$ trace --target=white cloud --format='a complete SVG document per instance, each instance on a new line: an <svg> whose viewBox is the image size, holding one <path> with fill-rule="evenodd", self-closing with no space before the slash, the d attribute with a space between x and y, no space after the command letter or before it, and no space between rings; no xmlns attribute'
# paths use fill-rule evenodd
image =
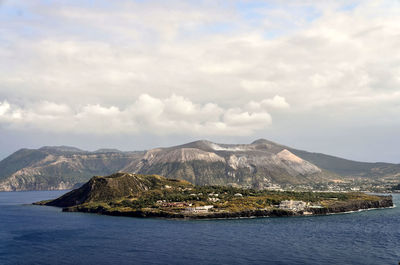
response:
<svg viewBox="0 0 400 265"><path fill-rule="evenodd" d="M239 110L232 109L226 112L224 116L224 119L228 125L235 126L251 126L251 128L263 128L266 124L270 124L272 121L271 117L267 112L255 113L243 112Z"/></svg>
<svg viewBox="0 0 400 265"><path fill-rule="evenodd" d="M311 120L322 128L328 125L338 129L345 122L362 121L375 126L383 119L398 124L398 109L400 81L400 37L399 1L257 1L257 5L252 5L251 1L144 1L136 2L119 0L105 6L99 5L89 7L79 1L74 4L53 2L42 5L40 1L23 1L12 4L29 15L4 18L0 32L0 118L2 125L11 128L36 128L81 133L142 133L206 135L250 135L260 131L266 134L273 131L278 135L292 126ZM312 129L304 129L304 135L314 133ZM335 120L327 120L330 116L340 117ZM6 0L3 5L12 8ZM328 132L335 133L331 127Z"/></svg>
<svg viewBox="0 0 400 265"><path fill-rule="evenodd" d="M0 125L21 130L30 129L59 132L66 132L90 134L112 134L141 133L164 134L219 135L236 135L251 134L270 125L272 121L269 113L264 110L250 112L242 108L223 108L213 103L197 104L184 97L175 95L162 99L153 97L147 94L142 94L131 104L122 109L116 106L104 106L97 104L74 108L66 105L45 101L26 107L11 105L6 101L0 103Z"/></svg>
<svg viewBox="0 0 400 265"><path fill-rule="evenodd" d="M284 97L277 95L276 94L273 98L269 99L265 99L259 102L252 101L247 104L248 109L256 111L258 110L262 110L281 109L289 109L290 107L289 103L288 103Z"/></svg>
<svg viewBox="0 0 400 265"><path fill-rule="evenodd" d="M52 102L48 102L47 101L39 103L35 107L35 109L38 114L42 114L49 115L47 114L57 115L61 115L70 113L71 111L70 107L65 104L57 104Z"/></svg>
<svg viewBox="0 0 400 265"><path fill-rule="evenodd" d="M9 110L10 108L10 104L6 101L2 102L0 102L0 117L4 116Z"/></svg>
<svg viewBox="0 0 400 265"><path fill-rule="evenodd" d="M261 80L242 80L241 82L241 86L246 90L250 92L260 92L267 91L271 89L275 89L276 87L275 83L269 81Z"/></svg>
<svg viewBox="0 0 400 265"><path fill-rule="evenodd" d="M273 97L275 98L270 99L266 99L262 101L261 100L261 105L265 106L267 108L269 107L279 109L285 109L290 107L290 106L284 97L277 95Z"/></svg>

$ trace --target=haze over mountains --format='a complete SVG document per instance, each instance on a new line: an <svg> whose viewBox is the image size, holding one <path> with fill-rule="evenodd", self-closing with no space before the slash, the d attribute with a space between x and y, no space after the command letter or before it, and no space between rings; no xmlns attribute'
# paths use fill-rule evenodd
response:
<svg viewBox="0 0 400 265"><path fill-rule="evenodd" d="M39 149L21 149L0 162L0 191L41 190L68 189L87 181L94 175L107 175L117 172L126 172L146 174L156 174L171 178L183 179L197 185L229 185L261 189L266 188L306 185L317 185L352 178L366 178L371 179L400 176L400 164L357 162L323 154L298 150L263 139L260 139L249 144L219 144L204 140L166 148L157 148L146 151L124 152L114 149L101 149L94 152L85 151L77 148L64 146L52 147L43 147Z"/></svg>

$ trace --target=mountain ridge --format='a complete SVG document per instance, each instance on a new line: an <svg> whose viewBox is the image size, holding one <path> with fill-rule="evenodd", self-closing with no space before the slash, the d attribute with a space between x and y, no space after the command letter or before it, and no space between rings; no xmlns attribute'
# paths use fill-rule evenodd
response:
<svg viewBox="0 0 400 265"><path fill-rule="evenodd" d="M400 177L400 164L359 162L328 155L300 150L283 145L264 139L258 139L249 144L222 144L204 140L195 141L175 146L151 149L146 151L123 152L116 149L100 149L92 152L69 146L45 146L38 149L21 149L0 161L0 191L60 189L68 189L86 181L94 175L108 175L119 171L143 174L157 174L172 178L184 179L196 185L229 185L262 189L277 186L296 186L341 181L340 178L363 178Z"/></svg>

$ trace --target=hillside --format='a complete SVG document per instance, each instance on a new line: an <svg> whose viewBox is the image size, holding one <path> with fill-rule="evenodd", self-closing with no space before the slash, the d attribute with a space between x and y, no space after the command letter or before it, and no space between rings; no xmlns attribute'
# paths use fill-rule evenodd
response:
<svg viewBox="0 0 400 265"><path fill-rule="evenodd" d="M155 175L142 175L126 173L117 173L112 175L103 177L94 177L81 187L70 192L54 200L38 202L33 204L62 207L64 211L74 211L96 213L100 214L137 217L195 218L217 218L279 216L313 215L354 211L362 209L389 207L393 206L392 196L377 196L360 193L281 192L261 190L245 189L223 186L196 186L181 180L169 179Z"/></svg>
<svg viewBox="0 0 400 265"><path fill-rule="evenodd" d="M182 145L164 148L157 148L142 152L124 152L114 149L103 149L93 152L85 151L77 148L64 146L52 147L43 147L39 149L21 149L0 162L0 191L68 189L85 182L95 175L106 175L116 172L128 172L142 174L156 174L168 177L186 180L196 185L225 185L261 189L298 188L305 189L328 189L347 190L354 186L369 190L373 187L382 185L382 191L390 181L390 187L400 182L400 165L385 163L367 163L353 161L318 153L314 153L295 149L263 139L260 139L249 144L219 144L204 140L187 143Z"/></svg>
<svg viewBox="0 0 400 265"><path fill-rule="evenodd" d="M39 190L69 189L80 183L84 183L94 175L106 175L117 171L136 159L140 159L142 155L140 152L89 152L70 147L44 147L39 149L21 149L0 162L0 191Z"/></svg>
<svg viewBox="0 0 400 265"><path fill-rule="evenodd" d="M86 183L80 187L56 199L46 203L46 205L62 207L68 207L83 204L98 202L112 201L124 197L139 197L148 191L162 189L166 187L180 187L184 188L194 186L187 182L168 179L155 175L143 175L124 173L116 173L109 176L97 176L93 177Z"/></svg>
<svg viewBox="0 0 400 265"><path fill-rule="evenodd" d="M307 161L302 159L283 147L264 140L254 142L250 144L234 145L218 144L207 141L198 141L179 146L167 148L158 148L147 151L142 160L132 162L121 171L145 174L155 174L187 180L196 185L234 185L245 187L264 188L269 187L274 184L284 185L288 184L293 185L305 184L328 181L329 177L334 178L334 174L327 172Z"/></svg>
<svg viewBox="0 0 400 265"><path fill-rule="evenodd" d="M380 163L371 163L354 161L332 156L319 153L314 153L300 150L292 149L288 149L293 153L300 157L311 162L319 167L320 167L340 175L343 176L349 176L372 177L377 177L395 173L400 171L400 164Z"/></svg>

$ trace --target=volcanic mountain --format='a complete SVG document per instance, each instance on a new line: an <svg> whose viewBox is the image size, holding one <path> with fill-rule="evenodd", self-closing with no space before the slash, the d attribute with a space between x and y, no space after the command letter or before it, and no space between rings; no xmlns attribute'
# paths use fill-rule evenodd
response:
<svg viewBox="0 0 400 265"><path fill-rule="evenodd" d="M131 172L145 174L155 174L187 180L192 183L198 185L236 185L240 186L262 188L274 184L304 184L317 181L326 181L328 177L334 175L328 173L311 163L295 155L285 147L266 140L259 140L249 144L236 145L218 144L203 140L168 148L158 148L147 151L141 160L134 161L121 170L125 172Z"/></svg>
<svg viewBox="0 0 400 265"><path fill-rule="evenodd" d="M156 174L171 178L186 180L196 185L227 185L258 188L272 187L277 184L282 186L311 185L326 182L343 177L379 178L386 176L400 176L400 165L385 163L366 163L353 161L327 155L298 150L263 139L247 144L219 144L203 140L172 147L152 149L144 152L124 152L113 149L101 149L94 152L90 152L71 147L62 146L56 147L43 147L39 149L21 149L0 162L0 191L31 190L68 189L85 182L95 175L107 175L117 172L126 172L142 174Z"/></svg>

